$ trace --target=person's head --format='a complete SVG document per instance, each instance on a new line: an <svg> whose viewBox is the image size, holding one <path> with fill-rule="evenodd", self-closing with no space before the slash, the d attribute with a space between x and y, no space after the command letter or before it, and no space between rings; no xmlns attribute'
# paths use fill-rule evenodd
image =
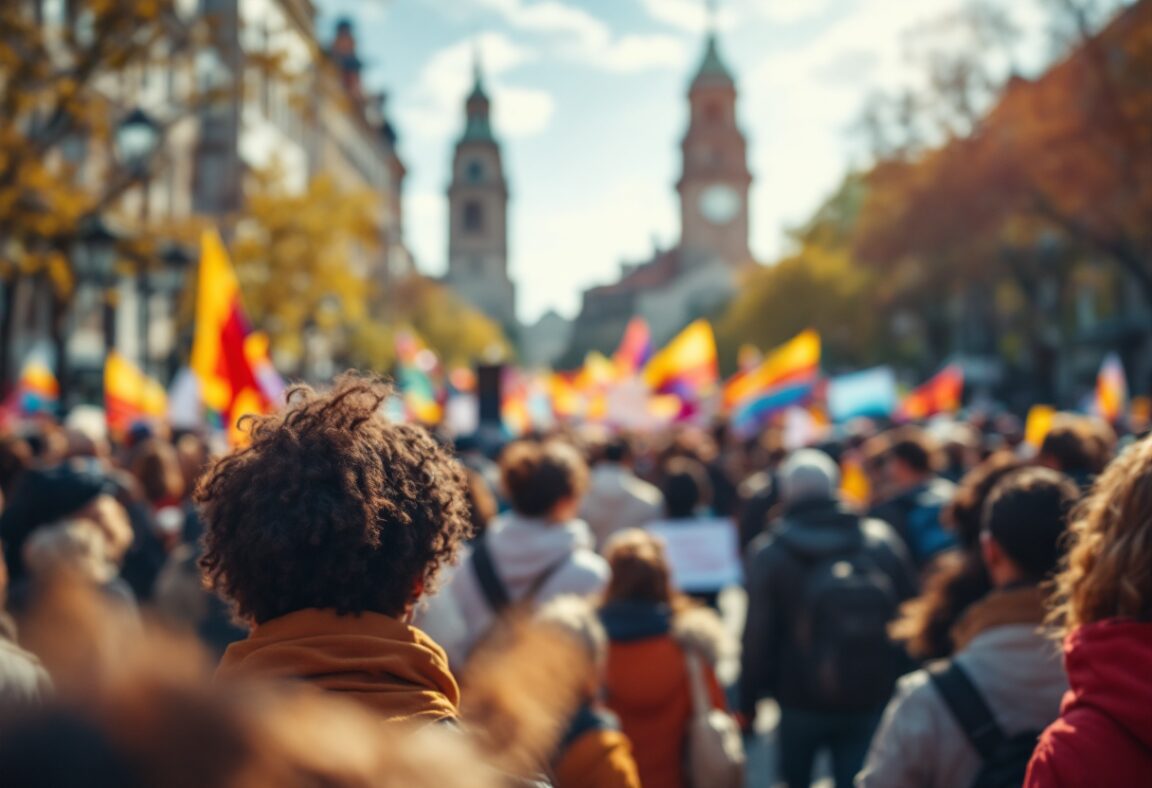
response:
<svg viewBox="0 0 1152 788"><path fill-rule="evenodd" d="M118 561L132 544L133 534L127 513L114 497L115 489L106 475L83 463L68 463L51 469L27 471L13 491L7 507L0 517L0 538L4 541L7 566L12 580L17 581L24 577L24 544L35 531L47 525L63 520L86 520L97 526L103 536L109 560Z"/></svg>
<svg viewBox="0 0 1152 788"><path fill-rule="evenodd" d="M640 529L629 529L613 534L603 550L611 570L611 578L605 593L605 603L620 602L635 602L659 605L671 605L674 597L670 570L663 544L648 532Z"/></svg>
<svg viewBox="0 0 1152 788"><path fill-rule="evenodd" d="M1099 474L1107 464L1110 452L1100 427L1090 419L1070 414L1061 414L1056 419L1041 444L1036 461L1041 465L1083 480Z"/></svg>
<svg viewBox="0 0 1152 788"><path fill-rule="evenodd" d="M31 448L26 441L15 435L0 438L0 495L9 496L20 476L33 464L33 454Z"/></svg>
<svg viewBox="0 0 1152 788"><path fill-rule="evenodd" d="M782 502L787 506L794 506L810 502L836 500L839 494L840 478L839 468L829 455L815 449L802 449L793 453L780 468L779 479Z"/></svg>
<svg viewBox="0 0 1152 788"><path fill-rule="evenodd" d="M435 579L441 566L454 558L460 541L471 532L463 470L421 427L389 422L381 408L393 390L382 382L349 374L337 378L331 390L321 394L304 385L291 388L284 411L249 420L250 444L217 461L203 476L196 492L205 527L202 567L211 586L231 601L240 618L260 623L306 608L327 608L344 615L371 611L399 618Z"/></svg>
<svg viewBox="0 0 1152 788"><path fill-rule="evenodd" d="M585 658L587 679L585 683L585 699L593 698L598 694L607 657L608 641L606 633L595 610L586 599L572 594L555 598L544 604L535 616L535 622L557 637L563 638L575 646L579 655Z"/></svg>
<svg viewBox="0 0 1152 788"><path fill-rule="evenodd" d="M514 510L523 517L544 519L549 522L564 522L576 516L588 482L588 468L580 453L570 444L556 440L545 441L523 440L510 444L501 455L500 466L503 487Z"/></svg>
<svg viewBox="0 0 1152 788"><path fill-rule="evenodd" d="M952 500L942 511L942 520L954 533L959 543L964 549L975 551L979 546L984 507L989 495L998 483L1008 475L1024 467L1025 463L1010 452L1004 451L992 455L978 465L963 477Z"/></svg>
<svg viewBox="0 0 1152 788"><path fill-rule="evenodd" d="M930 436L922 430L912 427L904 427L894 432L884 457L886 474L891 485L897 490L907 489L921 484L935 473L939 464L938 451Z"/></svg>
<svg viewBox="0 0 1152 788"><path fill-rule="evenodd" d="M1050 469L1026 468L1008 475L997 484L990 494L984 508L981 541L982 557L994 586L1003 587L1018 583L1038 583L1050 576L1057 568L1061 554L1061 545L1070 511L1079 497L1079 489L1071 479Z"/></svg>
<svg viewBox="0 0 1152 788"><path fill-rule="evenodd" d="M109 560L107 544L96 524L86 520L70 520L46 526L35 531L24 544L24 561L29 575L39 581L51 582L59 578L64 578L89 582L99 585L108 581L115 575L115 568Z"/></svg>
<svg viewBox="0 0 1152 788"><path fill-rule="evenodd" d="M1074 514L1070 528L1070 544L1066 561L1056 578L1053 618L1066 632L1082 625L1113 618L1148 620L1152 615L1152 437L1146 437L1126 449L1097 479L1090 493Z"/></svg>
<svg viewBox="0 0 1152 788"><path fill-rule="evenodd" d="M629 438L623 434L618 434L611 437L606 441L601 449L600 456L603 462L611 464L630 466L633 460L633 450Z"/></svg>
<svg viewBox="0 0 1152 788"><path fill-rule="evenodd" d="M178 500L183 497L185 490L184 476L176 449L166 441L151 438L138 446L133 455L130 468L131 473L139 482L146 500L154 505Z"/></svg>
<svg viewBox="0 0 1152 788"><path fill-rule="evenodd" d="M664 498L666 515L671 519L689 519L697 515L701 509L711 504L712 490L707 470L701 462L687 457L674 457L665 464L662 476L661 490Z"/></svg>

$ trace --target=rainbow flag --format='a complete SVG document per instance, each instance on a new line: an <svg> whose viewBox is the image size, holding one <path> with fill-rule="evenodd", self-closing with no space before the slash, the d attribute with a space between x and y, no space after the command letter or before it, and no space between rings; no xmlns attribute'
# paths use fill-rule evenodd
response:
<svg viewBox="0 0 1152 788"><path fill-rule="evenodd" d="M718 382L717 352L712 327L707 320L697 320L688 326L648 362L643 371L644 380L652 391L659 394L676 394L685 400L697 400Z"/></svg>
<svg viewBox="0 0 1152 788"><path fill-rule="evenodd" d="M806 404L813 398L818 380L817 374L812 373L807 378L788 381L745 398L732 410L730 420L731 427L739 435L750 436L762 428L770 417L791 407Z"/></svg>
<svg viewBox="0 0 1152 788"><path fill-rule="evenodd" d="M109 430L115 434L123 434L136 423L143 421L161 422L167 417L168 409L167 393L162 385L116 351L111 351L105 359L104 374L104 393L106 418Z"/></svg>
<svg viewBox="0 0 1152 788"><path fill-rule="evenodd" d="M202 400L205 406L225 424L234 442L243 439L234 429L241 416L267 412L271 406L249 358L246 341L252 332L241 305L239 285L227 253L217 231L207 230L202 234L196 310L196 321L190 367L199 380Z"/></svg>
<svg viewBox="0 0 1152 788"><path fill-rule="evenodd" d="M16 410L20 416L54 413L59 403L60 392L59 383L46 361L38 355L34 355L25 362L14 390Z"/></svg>
<svg viewBox="0 0 1152 788"><path fill-rule="evenodd" d="M639 373L651 358L652 354L651 332L647 323L642 317L635 317L628 323L619 347L613 357L613 361L620 377L627 377Z"/></svg>
<svg viewBox="0 0 1152 788"><path fill-rule="evenodd" d="M897 410L896 417L900 420L919 420L943 413L954 413L961 408L964 383L963 368L954 364L948 366L906 396Z"/></svg>
<svg viewBox="0 0 1152 788"><path fill-rule="evenodd" d="M1124 368L1119 355L1113 352L1107 355L1102 364L1097 377L1094 408L1097 414L1109 422L1115 424L1124 416L1128 406L1128 387Z"/></svg>
<svg viewBox="0 0 1152 788"><path fill-rule="evenodd" d="M747 407L748 403L770 394L782 384L806 380L815 376L818 372L821 359L821 339L819 333L813 330L806 330L772 351L754 368L746 372L738 373L725 384L723 396L724 406L729 409Z"/></svg>
<svg viewBox="0 0 1152 788"><path fill-rule="evenodd" d="M586 356L584 365L574 378L574 386L581 392L590 396L597 393L601 393L615 382L617 378L617 366L603 354L596 351L590 351Z"/></svg>

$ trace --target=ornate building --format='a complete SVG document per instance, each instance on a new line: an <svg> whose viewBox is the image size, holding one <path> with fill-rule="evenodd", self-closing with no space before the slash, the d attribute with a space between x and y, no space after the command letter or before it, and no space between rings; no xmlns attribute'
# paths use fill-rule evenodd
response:
<svg viewBox="0 0 1152 788"><path fill-rule="evenodd" d="M560 365L578 365L589 350L611 351L619 341L630 318L639 314L648 321L657 344L667 340L693 319L713 313L734 294L738 270L755 262L749 250L749 190L753 179L747 165L746 142L737 120L737 90L735 80L722 58L715 31L708 32L703 57L688 87L689 123L681 144L681 175L677 184L681 222L679 244L668 250L655 249L647 261L622 265L621 278L615 283L594 287L584 292L581 311L574 324L571 341Z"/></svg>
<svg viewBox="0 0 1152 788"><path fill-rule="evenodd" d="M480 66L477 58L473 87L465 103L466 119L465 128L455 147L451 181L448 191L449 213L449 260L445 282L465 299L500 324L510 336L516 335L515 287L508 274L508 230L507 223L508 187L504 172L500 146L493 132L490 119L490 100L484 88Z"/></svg>

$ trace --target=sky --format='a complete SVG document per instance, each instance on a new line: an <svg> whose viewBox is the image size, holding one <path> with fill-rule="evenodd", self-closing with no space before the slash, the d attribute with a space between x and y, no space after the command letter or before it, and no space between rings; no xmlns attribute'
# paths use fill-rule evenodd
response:
<svg viewBox="0 0 1152 788"><path fill-rule="evenodd" d="M320 0L319 36L326 42L339 15L355 20L368 89L385 89L409 174L405 186L406 237L421 271L434 277L445 272L447 243L446 192L453 146L463 127L463 100L470 87L473 51L480 51L510 186L510 273L518 284L518 316L529 323L550 309L574 316L584 288L616 280L621 262L645 260L657 245L665 249L678 241L678 204L673 186L679 175L679 144L687 123L686 85L702 58L706 21L705 0ZM856 122L868 97L922 79L924 68L908 59L909 32L958 9L965 0L719 0L720 51L738 80L738 120L749 142L749 163L755 179L750 200L752 251L761 262L771 263L788 250L788 229L802 224L867 152ZM1043 0L1002 0L1024 35L1018 50L1034 60L1042 59Z"/></svg>

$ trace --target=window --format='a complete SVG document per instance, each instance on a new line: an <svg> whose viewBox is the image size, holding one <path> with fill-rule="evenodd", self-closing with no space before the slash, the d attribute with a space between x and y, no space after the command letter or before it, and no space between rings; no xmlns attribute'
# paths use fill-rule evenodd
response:
<svg viewBox="0 0 1152 788"><path fill-rule="evenodd" d="M477 200L468 200L463 207L463 226L465 231L471 233L480 233L483 229L483 213L481 203Z"/></svg>
<svg viewBox="0 0 1152 788"><path fill-rule="evenodd" d="M481 183L484 179L484 165L480 160L474 159L468 162L466 168L466 179L471 183Z"/></svg>

